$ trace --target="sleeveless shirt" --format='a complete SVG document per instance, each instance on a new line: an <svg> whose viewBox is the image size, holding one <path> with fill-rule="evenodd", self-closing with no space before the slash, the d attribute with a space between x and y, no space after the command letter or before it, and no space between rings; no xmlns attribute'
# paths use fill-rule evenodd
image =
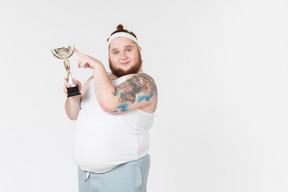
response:
<svg viewBox="0 0 288 192"><path fill-rule="evenodd" d="M73 142L73 152L74 160L82 170L98 173L106 172L121 164L135 160L136 160L148 154L150 141L148 132L153 123L154 117L154 113L148 113L139 109L122 114L115 115L103 111L98 102L94 90L94 82L93 78L89 83L85 94L82 99L81 106L77 119ZM125 81L128 76L127 75L111 81L112 84L116 87Z"/></svg>

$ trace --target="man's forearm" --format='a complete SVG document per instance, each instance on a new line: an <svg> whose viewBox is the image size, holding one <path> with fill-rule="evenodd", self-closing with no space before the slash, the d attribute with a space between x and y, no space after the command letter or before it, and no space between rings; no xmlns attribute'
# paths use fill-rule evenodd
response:
<svg viewBox="0 0 288 192"><path fill-rule="evenodd" d="M99 104L104 111L109 111L109 107L113 101L114 99L113 92L115 92L115 88L112 83L111 83L103 65L96 65L94 69L94 88L96 97L99 103Z"/></svg>
<svg viewBox="0 0 288 192"><path fill-rule="evenodd" d="M79 95L77 96L75 96L67 98L66 102L65 103L65 109L66 113L69 118L69 119L74 120L76 120L78 116L78 114L81 108L80 105L81 100L81 96Z"/></svg>

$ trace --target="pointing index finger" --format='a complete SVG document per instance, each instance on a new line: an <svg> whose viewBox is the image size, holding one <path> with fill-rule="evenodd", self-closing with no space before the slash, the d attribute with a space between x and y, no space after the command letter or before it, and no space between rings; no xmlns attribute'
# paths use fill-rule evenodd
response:
<svg viewBox="0 0 288 192"><path fill-rule="evenodd" d="M75 48L75 50L76 54L80 57L82 57L86 56L86 55L80 52Z"/></svg>

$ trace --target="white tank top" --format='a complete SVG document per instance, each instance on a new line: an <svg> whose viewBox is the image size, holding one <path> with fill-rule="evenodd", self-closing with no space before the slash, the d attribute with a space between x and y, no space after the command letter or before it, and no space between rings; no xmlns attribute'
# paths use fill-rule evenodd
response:
<svg viewBox="0 0 288 192"><path fill-rule="evenodd" d="M149 135L148 131L151 127L154 119L154 113L148 113L138 109L124 114L114 115L103 111L97 101L94 91L94 82L92 78L88 86L86 94L82 97L81 108L82 108L79 112L77 120L73 143L73 155L76 162L81 169L89 172L102 173L110 170L121 164L138 159L148 154L149 148ZM116 87L126 80L127 76L124 76L110 82Z"/></svg>

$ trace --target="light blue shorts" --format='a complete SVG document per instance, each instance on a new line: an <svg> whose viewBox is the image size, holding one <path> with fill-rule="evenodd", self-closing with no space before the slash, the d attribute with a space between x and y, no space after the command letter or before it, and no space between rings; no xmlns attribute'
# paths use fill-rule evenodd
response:
<svg viewBox="0 0 288 192"><path fill-rule="evenodd" d="M150 156L149 154L140 159L123 164L122 164L111 170L107 172L103 173L95 173L84 171L78 168L78 178L79 192L147 192L146 188L149 171L150 165Z"/></svg>

